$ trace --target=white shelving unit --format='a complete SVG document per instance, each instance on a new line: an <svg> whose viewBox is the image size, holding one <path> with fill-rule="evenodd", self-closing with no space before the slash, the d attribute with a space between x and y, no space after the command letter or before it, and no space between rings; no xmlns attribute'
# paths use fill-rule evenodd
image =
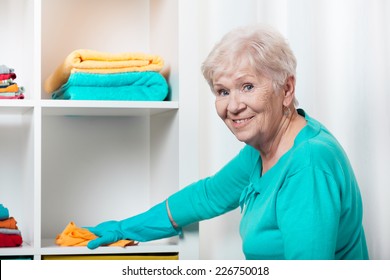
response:
<svg viewBox="0 0 390 280"><path fill-rule="evenodd" d="M197 124L198 120L197 85L198 73L197 46L187 41L196 39L197 25L194 15L197 9L196 1L158 0L0 0L1 6L0 13L4 30L10 30L9 40L16 43L0 45L0 63L14 68L17 75L16 83L25 87L25 100L0 100L0 200L16 219L24 241L23 246L16 248L0 248L0 256L31 256L38 260L45 256L65 255L178 253L180 259L198 259L198 225L185 228L183 239L178 237L143 243L125 248L101 247L92 251L85 247L58 247L54 242L56 235L60 233L71 220L80 226L92 226L106 220L123 219L142 212L196 179L198 174L197 155ZM82 48L111 52L143 52L157 54L163 57L169 70L168 82L170 87L169 101L159 102L83 101L52 100L42 87L43 82L71 51Z"/></svg>

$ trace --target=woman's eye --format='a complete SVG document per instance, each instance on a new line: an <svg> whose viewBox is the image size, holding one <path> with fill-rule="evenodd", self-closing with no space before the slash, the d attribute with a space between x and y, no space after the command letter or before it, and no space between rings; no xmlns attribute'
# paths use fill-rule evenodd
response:
<svg viewBox="0 0 390 280"><path fill-rule="evenodd" d="M217 90L217 96L225 96L229 95L229 92L228 91L224 89L219 89L221 90Z"/></svg>
<svg viewBox="0 0 390 280"><path fill-rule="evenodd" d="M248 92L246 91L250 91L254 88L253 84L245 84L243 87L243 91Z"/></svg>

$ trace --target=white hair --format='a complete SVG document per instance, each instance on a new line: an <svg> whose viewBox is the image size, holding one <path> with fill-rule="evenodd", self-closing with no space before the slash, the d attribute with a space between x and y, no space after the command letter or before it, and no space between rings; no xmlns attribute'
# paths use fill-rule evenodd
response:
<svg viewBox="0 0 390 280"><path fill-rule="evenodd" d="M220 74L233 72L244 59L255 72L260 75L264 75L272 79L275 88L281 87L285 84L287 77L296 77L296 59L288 43L280 33L273 29L267 26L257 25L235 28L226 34L214 47L203 63L201 69L204 77L212 89L213 87L213 82ZM296 98L293 103L297 104Z"/></svg>

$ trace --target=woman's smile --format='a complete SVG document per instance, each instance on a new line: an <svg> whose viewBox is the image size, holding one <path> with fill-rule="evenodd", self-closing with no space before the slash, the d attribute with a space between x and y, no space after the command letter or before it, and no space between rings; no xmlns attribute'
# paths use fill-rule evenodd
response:
<svg viewBox="0 0 390 280"><path fill-rule="evenodd" d="M246 118L240 118L230 119L232 120L232 124L235 129L237 129L241 128L245 126L249 123L251 122L251 120L255 117L253 116Z"/></svg>

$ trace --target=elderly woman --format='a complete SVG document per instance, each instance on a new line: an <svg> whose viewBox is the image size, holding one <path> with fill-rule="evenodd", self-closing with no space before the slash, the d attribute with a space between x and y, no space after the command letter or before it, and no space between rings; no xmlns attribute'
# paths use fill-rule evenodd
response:
<svg viewBox="0 0 390 280"><path fill-rule="evenodd" d="M240 229L245 257L249 259L368 259L368 254L362 222L362 202L357 181L345 152L331 133L321 124L301 109L296 109L295 86L296 58L282 36L270 28L252 26L233 30L225 35L209 54L202 67L203 74L215 96L215 104L217 113L238 140L247 143L240 153L213 176L203 179L188 186L142 214L120 221L109 221L88 229L100 237L88 243L90 249L122 239L145 241L172 236L180 233L180 229L189 224L214 217L240 207L242 214Z"/></svg>

